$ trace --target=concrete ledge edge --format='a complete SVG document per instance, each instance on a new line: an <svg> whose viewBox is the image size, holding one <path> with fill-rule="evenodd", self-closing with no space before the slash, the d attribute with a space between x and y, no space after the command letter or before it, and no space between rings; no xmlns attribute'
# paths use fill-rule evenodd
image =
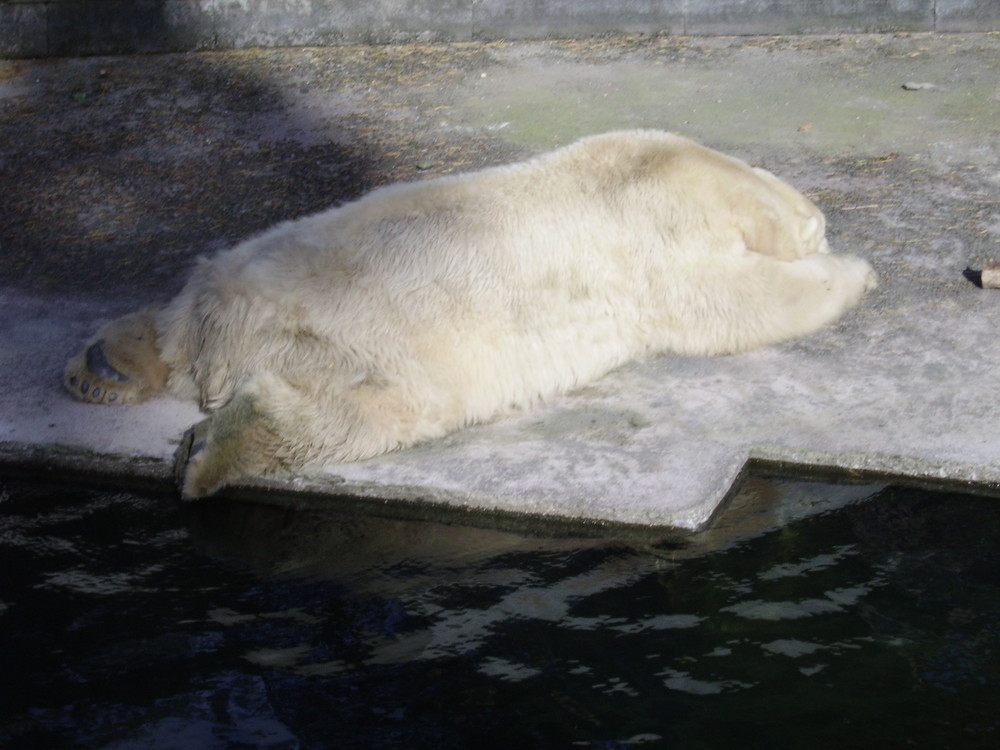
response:
<svg viewBox="0 0 1000 750"><path fill-rule="evenodd" d="M333 474L314 474L296 476L256 478L223 489L217 497L227 500L244 501L310 511L356 512L397 519L419 520L538 534L589 536L646 536L652 533L658 540L687 538L689 529L667 523L651 523L622 518L589 518L560 515L542 501L532 508L521 501L517 510L505 508L494 498L479 498L467 493L366 482L348 482ZM61 445L43 446L13 442L0 442L0 477L31 478L40 477L48 481L65 482L163 494L179 501L172 459L135 455L109 454Z"/></svg>
<svg viewBox="0 0 1000 750"><path fill-rule="evenodd" d="M984 467L954 462L939 462L902 455L859 452L831 452L796 448L775 444L758 444L750 451L748 467L751 471L770 471L803 477L814 477L830 480L879 481L887 483L942 490L952 490L988 496L1000 497L1000 466Z"/></svg>
<svg viewBox="0 0 1000 750"><path fill-rule="evenodd" d="M583 535L652 533L682 538L709 527L750 473L769 473L828 481L877 481L932 489L957 491L1000 498L1000 467L979 467L886 454L842 453L797 449L775 444L754 445L725 493L705 501L708 508L703 520L696 523L689 510L682 514L646 512L641 515L609 509L600 518L561 515L551 502L519 499L517 510L505 508L497 498L430 488L389 485L375 482L349 482L334 474L315 473L290 477L259 478L224 489L219 497L314 511L331 510L331 501L337 501L335 510L510 530ZM62 445L43 446L0 441L0 474L8 476L44 477L58 482L71 478L76 482L177 496L172 460L139 455L106 454Z"/></svg>

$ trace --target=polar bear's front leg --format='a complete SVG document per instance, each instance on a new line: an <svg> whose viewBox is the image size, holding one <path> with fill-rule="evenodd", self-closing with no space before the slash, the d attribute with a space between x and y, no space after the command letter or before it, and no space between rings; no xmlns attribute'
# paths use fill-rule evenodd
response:
<svg viewBox="0 0 1000 750"><path fill-rule="evenodd" d="M262 474L280 467L280 440L272 420L262 412L253 396L244 393L238 395L228 404L213 415L188 430L177 453L175 470L183 499L194 499L212 494L228 483L245 476Z"/></svg>
<svg viewBox="0 0 1000 750"><path fill-rule="evenodd" d="M140 312L127 315L103 326L78 355L69 360L64 372L64 385L75 398L92 403L119 405L143 401L163 390L170 370L159 354L155 324L156 308L148 308Z"/></svg>

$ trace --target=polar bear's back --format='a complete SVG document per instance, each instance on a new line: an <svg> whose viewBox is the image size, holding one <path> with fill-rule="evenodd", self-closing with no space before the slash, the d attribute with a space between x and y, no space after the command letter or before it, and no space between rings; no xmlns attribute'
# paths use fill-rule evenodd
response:
<svg viewBox="0 0 1000 750"><path fill-rule="evenodd" d="M562 290L579 300L600 287L621 302L623 289L648 276L685 251L686 223L700 224L710 209L697 205L697 192L687 177L676 172L696 144L666 133L639 131L594 137L536 159L478 172L380 188L355 202L281 226L233 251L244 259L230 264L225 275L257 287L261 295L283 296L285 288L321 287L345 304L357 294L371 294L377 289L395 298L427 299L435 286L469 306L501 312L494 306L530 304L534 295ZM699 226L697 235L703 243L706 228ZM420 307L410 312L422 319Z"/></svg>
<svg viewBox="0 0 1000 750"><path fill-rule="evenodd" d="M429 392L463 393L463 407L473 420L495 410L498 400L516 404L590 380L647 349L648 342L643 323L659 291L648 279L663 278L665 269L650 270L650 260L661 266L669 256L660 245L667 240L649 227L657 212L635 206L641 182L654 178L643 159L613 153L632 144L639 155L647 141L675 142L636 135L597 138L520 164L379 189L358 201L279 226L219 256L204 269L181 304L192 310L210 299L214 310L211 330L225 331L226 345L201 347L200 358L217 355L240 360L243 348L251 349L252 369L261 369L274 348L286 368L288 347L276 341L275 331L296 331L297 340L318 341L325 358L345 370L397 372ZM245 361L201 366L204 371L235 373L249 369ZM208 401L223 400L233 385L227 375L211 391ZM205 337L205 324L185 337ZM253 305L226 304L225 300L253 300ZM177 310L176 319L197 317Z"/></svg>

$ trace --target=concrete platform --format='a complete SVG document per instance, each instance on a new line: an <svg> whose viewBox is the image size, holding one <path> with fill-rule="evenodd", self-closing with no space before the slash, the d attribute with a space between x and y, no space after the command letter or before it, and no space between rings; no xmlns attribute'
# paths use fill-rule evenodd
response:
<svg viewBox="0 0 1000 750"><path fill-rule="evenodd" d="M177 291L193 256L225 246L273 222L354 196L375 185L508 161L591 133L626 127L669 128L768 168L809 194L827 213L832 247L871 259L882 285L845 319L812 337L750 354L714 359L663 357L626 366L587 389L409 451L260 484L277 501L283 488L590 520L694 529L706 524L751 460L962 485L988 493L1000 489L1000 345L1000 290L981 290L962 273L1000 255L1000 35L782 38L618 38L594 41L339 48L0 63L0 364L7 386L0 394L0 453L8 460L30 457L78 467L95 458L109 469L167 478L175 440L199 416L194 406L165 399L124 410L75 403L58 387L62 363L102 320Z"/></svg>

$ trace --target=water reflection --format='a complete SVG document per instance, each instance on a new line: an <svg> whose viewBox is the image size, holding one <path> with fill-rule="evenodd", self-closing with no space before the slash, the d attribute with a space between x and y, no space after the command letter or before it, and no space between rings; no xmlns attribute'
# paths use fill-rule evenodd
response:
<svg viewBox="0 0 1000 750"><path fill-rule="evenodd" d="M461 526L377 518L353 512L315 513L236 503L203 504L180 510L170 499L8 484L0 495L0 654L7 673L0 702L0 743L6 747L399 748L620 747L722 748L814 746L819 732L828 748L854 748L862 731L869 746L950 746L955 738L984 742L1000 731L1000 507L995 500L900 489L844 488L791 482L752 485L713 533L663 545L655 536L614 539L527 535ZM777 507L810 492L826 512L767 529Z"/></svg>

